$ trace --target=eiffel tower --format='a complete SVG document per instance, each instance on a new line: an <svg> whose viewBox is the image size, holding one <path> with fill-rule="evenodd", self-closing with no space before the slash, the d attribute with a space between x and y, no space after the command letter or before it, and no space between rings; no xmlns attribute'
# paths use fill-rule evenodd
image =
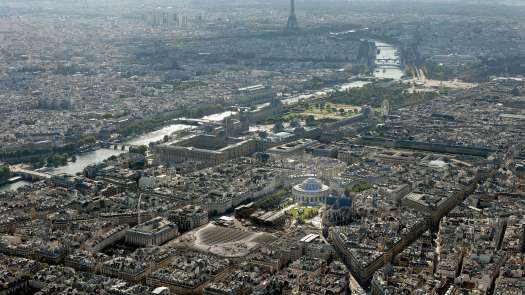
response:
<svg viewBox="0 0 525 295"><path fill-rule="evenodd" d="M295 13L295 7L294 0L291 0L291 7L290 14L288 20L287 26L287 30L290 32L298 31L299 29L298 21L297 20Z"/></svg>

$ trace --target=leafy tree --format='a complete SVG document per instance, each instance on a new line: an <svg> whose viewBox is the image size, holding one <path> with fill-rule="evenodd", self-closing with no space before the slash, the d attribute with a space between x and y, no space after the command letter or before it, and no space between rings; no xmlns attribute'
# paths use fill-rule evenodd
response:
<svg viewBox="0 0 525 295"><path fill-rule="evenodd" d="M519 88L518 87L514 87L512 91L511 92L512 95L515 96L519 96L520 94Z"/></svg>
<svg viewBox="0 0 525 295"><path fill-rule="evenodd" d="M305 121L306 125L311 127L312 126L316 126L317 124L317 122L314 116L313 115L309 115L309 117L308 115Z"/></svg>
<svg viewBox="0 0 525 295"><path fill-rule="evenodd" d="M297 120L292 120L290 124L290 127L295 128L297 128L301 126L299 121Z"/></svg>
<svg viewBox="0 0 525 295"><path fill-rule="evenodd" d="M359 182L359 183L346 187L345 192L346 195L348 195L351 193L357 193L365 191L371 189L372 187L369 183L365 182Z"/></svg>
<svg viewBox="0 0 525 295"><path fill-rule="evenodd" d="M258 135L261 139L265 139L268 138L268 133L266 131L262 131L258 133Z"/></svg>
<svg viewBox="0 0 525 295"><path fill-rule="evenodd" d="M96 139L95 135L89 134L91 135L85 135L81 137L79 143L81 146L84 145L90 145L96 143L97 139Z"/></svg>
<svg viewBox="0 0 525 295"><path fill-rule="evenodd" d="M284 126L282 121L277 121L274 126L273 128L273 132L275 133L282 132L284 130Z"/></svg>
<svg viewBox="0 0 525 295"><path fill-rule="evenodd" d="M54 154L56 155L49 156L46 161L47 165L47 166L54 167L55 167L67 164L67 160L68 158L67 154Z"/></svg>
<svg viewBox="0 0 525 295"><path fill-rule="evenodd" d="M6 179L10 177L10 170L9 166L5 165L1 165L0 168L0 179Z"/></svg>
<svg viewBox="0 0 525 295"><path fill-rule="evenodd" d="M369 105L373 107L380 107L383 101L387 99L395 106L401 107L402 106L413 104L432 99L436 97L436 93L409 93L406 91L408 86L400 83L393 83L387 86L376 83L372 83L360 88L354 88L344 91L333 93L328 100L334 103L357 105Z"/></svg>
<svg viewBox="0 0 525 295"><path fill-rule="evenodd" d="M146 153L148 149L148 147L144 145L139 145L141 146L134 146L130 147L129 152L132 153L136 153L144 155L146 155Z"/></svg>

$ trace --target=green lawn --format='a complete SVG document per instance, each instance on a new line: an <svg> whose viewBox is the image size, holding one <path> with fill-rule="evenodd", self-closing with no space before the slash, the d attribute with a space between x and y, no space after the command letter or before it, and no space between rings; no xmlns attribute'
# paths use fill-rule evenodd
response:
<svg viewBox="0 0 525 295"><path fill-rule="evenodd" d="M307 207L296 207L288 211L288 214L294 219L300 222L304 223L304 221L312 218L318 215L319 213L320 207L313 207L309 206Z"/></svg>

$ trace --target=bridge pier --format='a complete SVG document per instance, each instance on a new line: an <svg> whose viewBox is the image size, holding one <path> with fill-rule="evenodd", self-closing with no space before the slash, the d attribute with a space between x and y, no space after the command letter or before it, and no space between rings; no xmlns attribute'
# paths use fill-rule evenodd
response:
<svg viewBox="0 0 525 295"><path fill-rule="evenodd" d="M34 182L34 181L47 180L51 179L52 176L49 174L41 172L31 170L22 168L20 167L12 167L11 171L13 175L19 176L26 180Z"/></svg>

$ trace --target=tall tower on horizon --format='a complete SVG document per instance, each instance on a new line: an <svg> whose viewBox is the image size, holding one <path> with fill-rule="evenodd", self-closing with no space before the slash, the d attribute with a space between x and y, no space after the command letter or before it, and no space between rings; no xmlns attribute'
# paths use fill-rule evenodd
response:
<svg viewBox="0 0 525 295"><path fill-rule="evenodd" d="M297 31L299 28L298 22L295 13L295 5L294 0L291 0L291 5L290 14L288 19L287 30L290 31Z"/></svg>

